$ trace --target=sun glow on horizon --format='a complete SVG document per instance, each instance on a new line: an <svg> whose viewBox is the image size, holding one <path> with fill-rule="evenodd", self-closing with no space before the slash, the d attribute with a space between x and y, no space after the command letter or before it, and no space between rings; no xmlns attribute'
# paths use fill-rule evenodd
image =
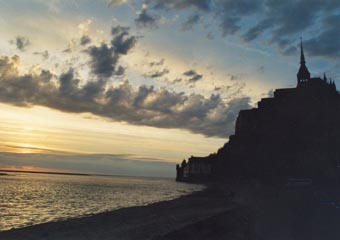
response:
<svg viewBox="0 0 340 240"><path fill-rule="evenodd" d="M21 153L67 153L90 154L130 154L152 159L163 159L170 162L177 162L191 155L198 155L202 156L214 151L225 143L226 139L212 138L208 138L198 134L192 134L182 130L174 129L161 129L150 127L128 125L124 123L119 123L105 120L105 119L85 114L69 114L42 107L24 108L0 104L0 114L2 115L0 133L0 138L3 144L0 147L0 151L5 151ZM47 119L43 116L49 116Z"/></svg>
<svg viewBox="0 0 340 240"><path fill-rule="evenodd" d="M18 145L19 153L37 153L42 152L41 147L36 146L31 144L21 144L23 145Z"/></svg>

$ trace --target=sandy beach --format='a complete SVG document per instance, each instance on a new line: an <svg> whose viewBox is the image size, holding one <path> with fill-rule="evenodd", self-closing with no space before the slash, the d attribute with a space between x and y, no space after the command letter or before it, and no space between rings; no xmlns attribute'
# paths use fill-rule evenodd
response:
<svg viewBox="0 0 340 240"><path fill-rule="evenodd" d="M340 234L340 211L333 205L324 206L320 204L320 198L327 195L337 199L340 195L336 187L314 186L299 188L291 188L283 186L266 186L256 183L230 186L217 189L212 188L173 200L153 204L145 206L127 208L86 217L58 222L48 223L20 229L12 230L0 233L0 240L46 240L109 239L126 240L130 239L171 240L193 239L197 240L210 239L271 240L336 240Z"/></svg>

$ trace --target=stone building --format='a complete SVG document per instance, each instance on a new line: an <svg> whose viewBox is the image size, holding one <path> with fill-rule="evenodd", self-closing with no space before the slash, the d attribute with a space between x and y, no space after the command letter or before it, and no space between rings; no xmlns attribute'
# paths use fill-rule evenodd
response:
<svg viewBox="0 0 340 240"><path fill-rule="evenodd" d="M208 157L195 157L191 156L188 160L189 161L183 160L181 166L177 165L177 178L175 178L179 181L197 181L208 180L212 177L213 173L213 159Z"/></svg>

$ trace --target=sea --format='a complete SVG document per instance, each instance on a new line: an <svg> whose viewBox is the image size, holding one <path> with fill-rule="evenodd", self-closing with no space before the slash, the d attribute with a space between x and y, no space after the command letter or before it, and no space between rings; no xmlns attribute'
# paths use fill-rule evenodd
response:
<svg viewBox="0 0 340 240"><path fill-rule="evenodd" d="M173 179L163 178L131 177L119 176L91 176L65 175L9 172L5 175L0 175L0 232L2 231L34 225L49 222L92 215L98 213L134 206L140 206L162 201L174 199L194 192L203 190L205 186L193 184L179 183Z"/></svg>

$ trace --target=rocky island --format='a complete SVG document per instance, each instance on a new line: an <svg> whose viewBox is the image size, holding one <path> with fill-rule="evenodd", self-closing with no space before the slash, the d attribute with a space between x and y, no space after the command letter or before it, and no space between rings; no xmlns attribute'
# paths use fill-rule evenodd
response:
<svg viewBox="0 0 340 240"><path fill-rule="evenodd" d="M340 121L340 95L337 91L335 83L324 74L323 78L317 77L311 77L306 65L302 42L301 43L300 67L297 76L297 86L294 88L278 89L274 91L273 97L264 98L259 102L257 108L240 111L236 123L235 134L229 137L229 141L215 153L205 157L193 157L183 161L181 165L177 165L177 181L199 181L219 179L247 179L254 178L269 182L276 181L288 181L292 179L307 183L314 181L331 181L339 179L340 173L339 165L340 161L340 129L338 125Z"/></svg>

